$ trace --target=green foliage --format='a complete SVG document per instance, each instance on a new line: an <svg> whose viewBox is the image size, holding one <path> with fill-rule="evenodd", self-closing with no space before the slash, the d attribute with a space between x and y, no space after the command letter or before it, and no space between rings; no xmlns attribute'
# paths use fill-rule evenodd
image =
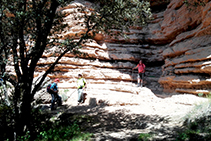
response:
<svg viewBox="0 0 211 141"><path fill-rule="evenodd" d="M0 137L2 140L9 139L13 140L14 130L14 111L12 107L11 106L9 107L3 102L1 100L0 105L0 132L1 130L0 135Z"/></svg>
<svg viewBox="0 0 211 141"><path fill-rule="evenodd" d="M53 129L49 129L48 131L39 132L41 133L39 134L37 139L35 140L40 141L40 140L43 141L50 140L54 141L61 140L67 140L71 139L76 136L80 136L81 134L79 127L75 122L72 126L62 127L58 127Z"/></svg>
<svg viewBox="0 0 211 141"><path fill-rule="evenodd" d="M73 140L77 141L82 140L89 140L89 138L93 135L89 133L82 133L79 125L77 124L80 122L79 119L74 118L72 115L68 115L68 116L59 120L53 122L52 125L53 126L43 128L43 130L38 134L36 139L34 140L41 141L39 140L44 141L50 140L55 141L59 140L63 141L68 140Z"/></svg>
<svg viewBox="0 0 211 141"><path fill-rule="evenodd" d="M208 98L211 99L211 92L205 96Z"/></svg>
<svg viewBox="0 0 211 141"><path fill-rule="evenodd" d="M68 97L66 93L64 95L62 92L61 96L63 101L67 101L68 99Z"/></svg>
<svg viewBox="0 0 211 141"><path fill-rule="evenodd" d="M147 133L141 133L139 136L138 140L141 141L149 141L150 139L151 137L152 139L152 135Z"/></svg>
<svg viewBox="0 0 211 141"><path fill-rule="evenodd" d="M205 6L206 5L206 1L204 0L195 0L197 1L184 0L184 2L182 3L184 3L188 6L198 7L199 6Z"/></svg>
<svg viewBox="0 0 211 141"><path fill-rule="evenodd" d="M9 102L8 104L10 98L7 94L6 96L5 94L7 90L8 87L9 89L9 85L7 85L5 86L1 80L0 87L0 132L1 130L0 134L0 138L3 139L10 138L8 139L13 139L14 129L14 117L15 113L14 111L13 104L12 106Z"/></svg>
<svg viewBox="0 0 211 141"><path fill-rule="evenodd" d="M95 31L103 31L111 35L113 35L112 30L110 29L120 30L118 31L127 30L131 26L140 26L147 23L147 20L149 20L151 16L151 12L149 6L150 6L150 2L146 0L145 1L133 0L106 0L95 1L99 5L95 7L96 13L92 13L93 15L90 19L92 23L95 23L99 26L97 26Z"/></svg>
<svg viewBox="0 0 211 141"><path fill-rule="evenodd" d="M30 140L41 141L50 141L48 140L55 141L60 141L73 140L77 141L82 140L89 140L92 135L93 134L87 133L82 133L82 132L79 125L78 124L79 121L70 115L71 116L65 117L69 119L52 120L54 121L49 120L54 117L47 114L42 114L39 109L34 109L33 112L33 116L37 115L36 116L33 126L35 126L36 132L30 132L29 130L25 132L25 134L21 136L16 140L21 141L26 141Z"/></svg>
<svg viewBox="0 0 211 141"><path fill-rule="evenodd" d="M209 98L208 101L197 105L185 116L184 128L183 131L179 132L178 135L177 139L178 141L193 140L211 140L211 109L210 111L211 105L211 101Z"/></svg>
<svg viewBox="0 0 211 141"><path fill-rule="evenodd" d="M201 123L193 123L189 125L191 126L187 128L185 128L185 130L179 133L177 139L176 137L176 141L185 141L190 140L188 141L197 140L202 140L207 141L211 139L211 136L210 131L200 130L198 128L199 125L200 127ZM193 126L195 129L190 128ZM206 120L205 122L207 122Z"/></svg>
<svg viewBox="0 0 211 141"><path fill-rule="evenodd" d="M67 101L68 97L68 94L69 90L67 89L63 90L65 91L60 92L60 96L61 96L63 101Z"/></svg>
<svg viewBox="0 0 211 141"><path fill-rule="evenodd" d="M176 137L176 141L184 141L188 139L190 137L186 134L188 133L182 132L180 134L179 132L177 139Z"/></svg>
<svg viewBox="0 0 211 141"><path fill-rule="evenodd" d="M192 11L198 7L203 6L204 6L208 3L207 2L206 0L193 0L195 1L191 0L184 0L183 2L187 7L189 11Z"/></svg>
<svg viewBox="0 0 211 141"><path fill-rule="evenodd" d="M201 97L205 94L202 93L198 93L198 96Z"/></svg>
<svg viewBox="0 0 211 141"><path fill-rule="evenodd" d="M17 140L20 141L26 141L30 140L30 136L31 138L30 133L31 132L27 131L24 136L19 137Z"/></svg>
<svg viewBox="0 0 211 141"><path fill-rule="evenodd" d="M209 115L211 112L210 110L211 106L211 99L208 98L206 102L203 102L194 106L194 107L185 117L187 120L187 122L190 122L195 120L196 119Z"/></svg>

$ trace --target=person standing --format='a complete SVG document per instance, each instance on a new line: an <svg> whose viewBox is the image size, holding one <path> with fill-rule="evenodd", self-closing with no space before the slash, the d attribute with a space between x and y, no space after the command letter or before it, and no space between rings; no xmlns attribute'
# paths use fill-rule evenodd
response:
<svg viewBox="0 0 211 141"><path fill-rule="evenodd" d="M138 65L135 67L131 69L133 70L137 68L138 68L138 73L137 80L138 86L137 84L138 88L140 85L140 81L141 83L141 88L143 85L143 79L145 71L145 67L146 69L145 64L143 64L142 60L140 60Z"/></svg>
<svg viewBox="0 0 211 141"><path fill-rule="evenodd" d="M78 94L78 106L80 103L84 103L84 96L83 91L86 87L86 83L87 85L85 78L83 78L82 74L78 74L77 86Z"/></svg>
<svg viewBox="0 0 211 141"><path fill-rule="evenodd" d="M49 93L50 93L52 97L51 104L51 110L55 110L55 106L54 108L55 104L56 101L60 107L62 104L62 99L58 94L58 86L57 85L59 81L60 83L60 81L57 77L52 84L51 84Z"/></svg>

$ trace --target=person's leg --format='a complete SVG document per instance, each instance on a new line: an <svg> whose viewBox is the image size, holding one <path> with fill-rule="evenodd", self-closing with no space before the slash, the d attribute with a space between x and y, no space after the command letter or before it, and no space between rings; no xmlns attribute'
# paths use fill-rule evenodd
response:
<svg viewBox="0 0 211 141"><path fill-rule="evenodd" d="M52 98L51 103L51 110L52 110L56 109L54 108L55 102L55 98L54 94L51 94Z"/></svg>
<svg viewBox="0 0 211 141"><path fill-rule="evenodd" d="M62 100L61 95L60 97L57 93L57 98L58 106L61 106L62 104Z"/></svg>
<svg viewBox="0 0 211 141"><path fill-rule="evenodd" d="M138 74L137 79L137 83L138 83L137 85L139 88L140 84L140 74Z"/></svg>
<svg viewBox="0 0 211 141"><path fill-rule="evenodd" d="M82 88L81 97L81 103L84 103L84 97L83 90Z"/></svg>
<svg viewBox="0 0 211 141"><path fill-rule="evenodd" d="M78 104L81 102L82 98L82 90L84 89L78 89Z"/></svg>
<svg viewBox="0 0 211 141"><path fill-rule="evenodd" d="M143 81L144 73L141 73L141 88L143 85Z"/></svg>

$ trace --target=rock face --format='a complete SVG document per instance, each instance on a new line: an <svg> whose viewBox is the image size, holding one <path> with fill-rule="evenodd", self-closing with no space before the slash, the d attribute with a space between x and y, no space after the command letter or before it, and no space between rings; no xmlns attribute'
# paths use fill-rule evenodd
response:
<svg viewBox="0 0 211 141"><path fill-rule="evenodd" d="M211 45L210 47L211 39L211 23L210 25L211 17L211 2L205 2L205 5L196 7L186 5L180 1L173 0L168 6L164 14L164 19L162 22L161 27L164 38L168 38L170 42L167 47L162 53L166 63L162 66L163 76L159 79L159 83L167 89L174 89L178 92L182 92L197 93L209 93L210 83L210 57Z"/></svg>
<svg viewBox="0 0 211 141"><path fill-rule="evenodd" d="M209 89L211 86L210 71L211 61L211 23L211 2L205 1L204 5L195 7L190 4L188 6L181 0L165 0L158 2L151 0L153 16L154 18L146 27L138 28L132 28L130 33L128 33L128 39L119 38L118 40L106 37L105 35L97 35L92 42L84 44L80 51L87 53L94 59L91 60L86 57L76 57L70 53L66 54L60 61L53 73L48 75L51 79L58 78L62 80L58 87L65 89L76 89L75 83L78 73L82 73L87 80L90 88L100 89L112 91L117 91L135 93L134 91L129 88L127 90L127 86L136 81L136 75L137 71L132 72L131 68L135 67L139 60L142 59L146 66L145 86L158 93L162 93L163 89L168 90L185 93L209 93ZM69 27L63 36L63 38L73 35L83 33L84 28L76 25L77 21L72 20L73 14L79 14L75 10L79 4L90 8L91 3L84 1L78 2L76 1L63 9L62 10L67 13L65 19L69 25ZM47 70L47 65L53 63L55 59L53 52L55 51L56 47L52 47L49 52L46 52L40 60L37 69L37 75L41 72Z"/></svg>

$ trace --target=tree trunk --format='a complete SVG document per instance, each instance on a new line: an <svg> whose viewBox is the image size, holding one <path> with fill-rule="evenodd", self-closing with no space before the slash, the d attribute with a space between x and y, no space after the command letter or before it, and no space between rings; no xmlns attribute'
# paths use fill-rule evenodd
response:
<svg viewBox="0 0 211 141"><path fill-rule="evenodd" d="M15 118L16 124L15 128L17 136L25 135L24 134L24 132L27 131L32 131L33 129L31 127L31 122L33 117L31 115L31 111L32 109L31 104L33 97L31 94L31 87L28 82L24 82L26 83L21 85L16 86L15 91ZM20 107L18 106L21 102L21 106Z"/></svg>
<svg viewBox="0 0 211 141"><path fill-rule="evenodd" d="M31 111L31 107L32 109L31 104L32 99L31 96L30 91L27 93L28 92L24 92L23 97L22 103L20 109L21 113L20 114L20 118L22 122L21 127L23 131L23 133L26 129L30 131L34 129L31 129L31 126L30 121L34 121L32 120Z"/></svg>

